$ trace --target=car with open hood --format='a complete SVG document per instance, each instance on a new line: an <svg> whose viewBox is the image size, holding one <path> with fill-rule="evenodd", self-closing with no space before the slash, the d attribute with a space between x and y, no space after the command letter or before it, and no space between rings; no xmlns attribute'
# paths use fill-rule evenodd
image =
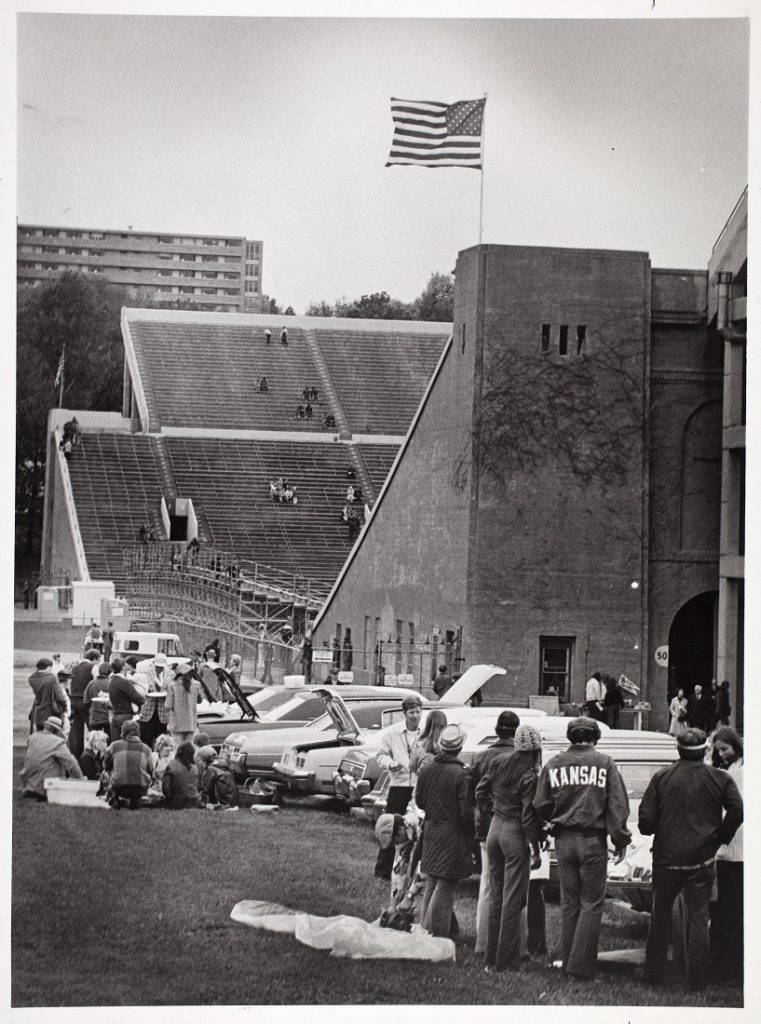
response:
<svg viewBox="0 0 761 1024"><path fill-rule="evenodd" d="M306 686L295 688L276 687L277 692L264 696L258 694L247 699L255 702L257 720L245 729L236 730L234 722L221 748L228 757L231 770L239 783L254 778L270 779L274 777L273 766L285 746L302 741L306 730L306 738L313 738L322 731L329 730L332 739L337 731L334 721L326 711L323 693L340 692L342 701L350 708L363 707L372 703L390 708L399 706L404 696L415 695L415 691L403 688L350 685L334 686Z"/></svg>
<svg viewBox="0 0 761 1024"><path fill-rule="evenodd" d="M382 734L378 729L366 730L352 720L352 715L341 702L342 689L329 709L335 716L336 735L332 737L306 737L303 742L284 747L281 758L274 765L275 777L291 795L327 794L347 802L358 802L362 792L369 790L380 772L374 756ZM451 723L484 717L495 719L502 707L470 707L465 704L490 678L506 673L500 666L480 664L469 667L440 701L423 701L423 724L428 710L439 709L446 712ZM347 777L345 788L335 781L337 769L346 756L362 766L361 775L363 784L359 792L350 790L355 776ZM402 705L398 704L384 715L383 728L403 719ZM546 713L539 710L519 709L526 715L539 717Z"/></svg>

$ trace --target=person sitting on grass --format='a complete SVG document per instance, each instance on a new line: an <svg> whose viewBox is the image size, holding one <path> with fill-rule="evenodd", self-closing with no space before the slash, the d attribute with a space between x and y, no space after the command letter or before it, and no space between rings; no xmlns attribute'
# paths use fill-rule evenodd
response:
<svg viewBox="0 0 761 1024"><path fill-rule="evenodd" d="M82 772L76 760L67 747L63 730L63 720L59 717L51 716L43 723L42 731L33 733L29 736L21 774L23 796L43 801L47 799L44 783L45 778L82 778Z"/></svg>
<svg viewBox="0 0 761 1024"><path fill-rule="evenodd" d="M211 744L210 736L203 732L197 732L193 737L192 741L195 749L194 760L198 773L199 778L202 777L203 772L209 761L215 757L217 752Z"/></svg>
<svg viewBox="0 0 761 1024"><path fill-rule="evenodd" d="M108 734L102 730L95 729L89 732L85 740L83 753L79 760L79 765L85 778L92 781L99 780L104 769L104 762L105 752L109 744Z"/></svg>
<svg viewBox="0 0 761 1024"><path fill-rule="evenodd" d="M238 789L229 766L229 756L225 753L221 753L208 763L201 776L200 789L202 799L207 807L228 810L237 808L239 801Z"/></svg>
<svg viewBox="0 0 761 1024"><path fill-rule="evenodd" d="M109 803L112 808L119 809L125 800L131 811L139 806L141 798L146 795L151 782L150 765L150 749L139 739L139 724L133 720L126 720L121 727L121 738L112 743L105 752L104 765L105 770L110 773Z"/></svg>
<svg viewBox="0 0 761 1024"><path fill-rule="evenodd" d="M175 756L176 746L174 739L168 734L161 734L155 740L149 763L152 776L152 781L147 794L152 802L161 803L163 799L162 781L168 767Z"/></svg>
<svg viewBox="0 0 761 1024"><path fill-rule="evenodd" d="M192 742L185 741L179 744L174 758L167 767L162 780L162 789L164 797L164 807L171 809L197 808L201 806L201 800L198 787L198 773L194 762L195 748Z"/></svg>

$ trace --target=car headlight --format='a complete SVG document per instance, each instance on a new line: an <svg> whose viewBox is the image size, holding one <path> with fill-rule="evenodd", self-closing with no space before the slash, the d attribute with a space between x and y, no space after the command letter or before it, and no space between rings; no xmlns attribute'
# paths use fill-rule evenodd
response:
<svg viewBox="0 0 761 1024"><path fill-rule="evenodd" d="M295 750L291 747L285 747L282 752L280 760L281 764L288 765L293 763L295 759Z"/></svg>
<svg viewBox="0 0 761 1024"><path fill-rule="evenodd" d="M296 768L304 769L306 762L306 754L302 752L297 754L296 753L295 762Z"/></svg>

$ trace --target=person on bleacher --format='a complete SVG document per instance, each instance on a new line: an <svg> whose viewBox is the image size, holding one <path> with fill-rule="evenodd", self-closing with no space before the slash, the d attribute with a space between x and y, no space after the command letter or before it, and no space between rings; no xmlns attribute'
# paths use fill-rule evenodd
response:
<svg viewBox="0 0 761 1024"><path fill-rule="evenodd" d="M306 418L312 418L313 414L313 409L311 403L307 402L304 410Z"/></svg>
<svg viewBox="0 0 761 1024"><path fill-rule="evenodd" d="M259 382L259 391L263 393L268 392L269 388L267 379L264 375Z"/></svg>
<svg viewBox="0 0 761 1024"><path fill-rule="evenodd" d="M299 403L297 406L296 416L301 419L305 418L305 409L303 404Z"/></svg>
<svg viewBox="0 0 761 1024"><path fill-rule="evenodd" d="M269 345L271 340L272 334L271 330L268 328L266 328L264 333L265 337L265 342L268 346Z"/></svg>
<svg viewBox="0 0 761 1024"><path fill-rule="evenodd" d="M284 325L281 332L280 338L282 345L287 346L287 329Z"/></svg>

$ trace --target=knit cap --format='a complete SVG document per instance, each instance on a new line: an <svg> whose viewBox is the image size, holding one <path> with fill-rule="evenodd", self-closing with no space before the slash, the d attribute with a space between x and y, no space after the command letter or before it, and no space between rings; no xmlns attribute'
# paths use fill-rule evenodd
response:
<svg viewBox="0 0 761 1024"><path fill-rule="evenodd" d="M535 727L528 724L525 724L518 727L515 734L514 743L514 747L516 751L532 751L541 750L542 746L542 738L540 733Z"/></svg>

